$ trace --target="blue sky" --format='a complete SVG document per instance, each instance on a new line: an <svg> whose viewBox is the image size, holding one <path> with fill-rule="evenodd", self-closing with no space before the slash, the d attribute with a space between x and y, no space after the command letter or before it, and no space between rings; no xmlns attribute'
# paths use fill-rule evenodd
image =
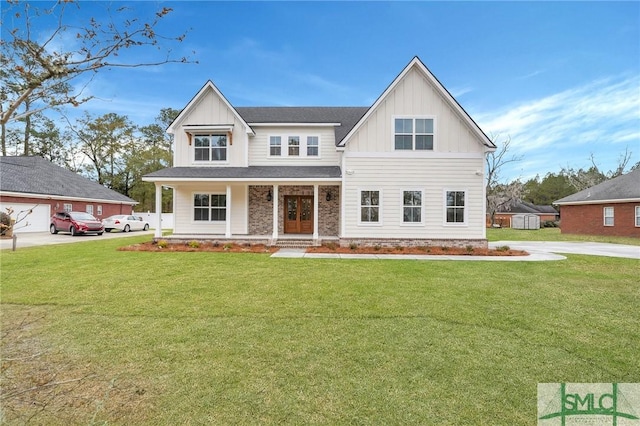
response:
<svg viewBox="0 0 640 426"><path fill-rule="evenodd" d="M177 55L187 54L199 64L172 64L156 67L99 72L86 90L98 98L81 107L95 114L114 112L127 115L136 123L149 124L163 106L181 109L210 78L234 106L290 105L295 106L324 105L370 106L411 59L417 54L488 135L499 135L498 142L510 136L513 153L524 158L502 174L505 179L524 178L558 171L563 167L589 167L592 153L603 171L614 167L620 154L628 147L633 153L632 163L640 161L640 2L153 2L81 2L79 9L68 8L68 16L81 22L91 16L104 16L106 7L130 6L133 14L144 19L163 6L174 8L159 31L173 35L190 28L185 41L174 47Z"/></svg>

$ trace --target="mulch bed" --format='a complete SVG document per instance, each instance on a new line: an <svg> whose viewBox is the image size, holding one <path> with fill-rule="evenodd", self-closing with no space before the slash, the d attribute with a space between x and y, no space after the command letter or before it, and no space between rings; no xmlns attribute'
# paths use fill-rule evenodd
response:
<svg viewBox="0 0 640 426"><path fill-rule="evenodd" d="M527 256L527 252L519 250L513 250L506 247L498 249L461 248L440 246L422 247L382 247L374 246L342 247L331 245L325 245L317 247L306 248L307 253L367 254L410 254L433 255L462 255L485 256ZM243 253L276 253L280 248L258 244L208 243L172 243L165 245L152 242L146 242L118 248L122 251L174 252L220 252Z"/></svg>

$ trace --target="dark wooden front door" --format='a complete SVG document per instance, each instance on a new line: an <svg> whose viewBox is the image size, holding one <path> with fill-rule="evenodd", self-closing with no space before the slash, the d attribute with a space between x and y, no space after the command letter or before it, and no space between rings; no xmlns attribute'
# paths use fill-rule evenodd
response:
<svg viewBox="0 0 640 426"><path fill-rule="evenodd" d="M285 196L285 209L284 232L286 233L313 234L313 196Z"/></svg>

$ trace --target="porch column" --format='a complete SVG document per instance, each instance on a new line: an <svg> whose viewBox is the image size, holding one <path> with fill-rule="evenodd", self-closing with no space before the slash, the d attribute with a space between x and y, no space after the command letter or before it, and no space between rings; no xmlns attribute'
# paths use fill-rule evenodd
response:
<svg viewBox="0 0 640 426"><path fill-rule="evenodd" d="M226 200L225 223L225 238L230 238L231 236L231 186L227 184L226 189Z"/></svg>
<svg viewBox="0 0 640 426"><path fill-rule="evenodd" d="M273 185L273 227L272 238L274 242L277 240L278 236L278 198L279 200L278 193L278 185Z"/></svg>
<svg viewBox="0 0 640 426"><path fill-rule="evenodd" d="M318 239L318 223L319 219L318 215L319 209L319 199L318 201L319 193L319 187L316 183L314 186L314 194L313 201L314 199L313 210L313 239L315 243Z"/></svg>
<svg viewBox="0 0 640 426"><path fill-rule="evenodd" d="M155 182L155 203L156 219L157 225L155 228L154 237L159 239L162 235L162 219L161 221L162 215L162 184Z"/></svg>

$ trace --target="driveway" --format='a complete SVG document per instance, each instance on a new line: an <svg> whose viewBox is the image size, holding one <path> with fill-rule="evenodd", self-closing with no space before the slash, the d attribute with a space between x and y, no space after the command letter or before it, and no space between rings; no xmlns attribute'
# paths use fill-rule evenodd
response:
<svg viewBox="0 0 640 426"><path fill-rule="evenodd" d="M524 241L499 241L489 243L490 248L506 245L513 249L524 250L532 254L539 253L550 253L581 254L636 259L640 259L640 246L589 242L554 242L534 241L530 242Z"/></svg>
<svg viewBox="0 0 640 426"><path fill-rule="evenodd" d="M154 230L148 231L137 231L128 233L113 231L100 236L94 235L81 235L73 237L67 233L59 233L55 235L48 232L36 232L22 233L16 232L17 238L17 249L28 247L47 245L73 243L95 240L100 240L145 235L154 236ZM0 239L0 249L11 249L13 243L11 238L7 239Z"/></svg>

